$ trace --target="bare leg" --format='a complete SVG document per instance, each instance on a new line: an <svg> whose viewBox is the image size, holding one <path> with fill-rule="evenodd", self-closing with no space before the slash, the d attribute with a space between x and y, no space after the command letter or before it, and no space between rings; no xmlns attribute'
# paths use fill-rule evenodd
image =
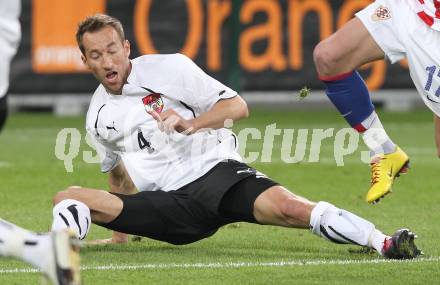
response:
<svg viewBox="0 0 440 285"><path fill-rule="evenodd" d="M273 186L258 196L254 204L254 216L258 222L265 224L299 228L308 228L310 224L310 218L312 210L316 204L292 193L283 187L279 186Z"/></svg>
<svg viewBox="0 0 440 285"><path fill-rule="evenodd" d="M331 77L340 74L349 72L366 63L385 58L384 57L384 53L358 18L354 18L347 23L340 29L328 38L319 43L315 48L314 53L314 57L315 65L319 75L325 77Z"/></svg>
<svg viewBox="0 0 440 285"><path fill-rule="evenodd" d="M440 117L434 115L435 133L435 139L437 148L437 152L439 159L440 157Z"/></svg>
<svg viewBox="0 0 440 285"><path fill-rule="evenodd" d="M301 228L311 228L312 232L333 242L338 243L349 243L358 245L367 246L374 248L380 253L384 242L387 237L377 230L372 223L357 216L349 212L338 208L326 202L313 203L306 199L291 193L284 188L279 186L274 186L262 193L256 200L254 204L254 216L259 223L288 227Z"/></svg>
<svg viewBox="0 0 440 285"><path fill-rule="evenodd" d="M342 244L353 244L363 246L367 246L374 249L380 254L387 258L398 259L410 259L418 256L422 253L417 247L414 242L416 235L407 229L401 229L395 232L392 237L385 235L375 228L374 224L352 213L334 206L326 202L313 203L303 198L291 193L284 188L279 186L275 186L270 188L261 194L254 203L254 216L259 223L266 224L298 228L305 228L309 227L313 233L335 243Z"/></svg>
<svg viewBox="0 0 440 285"><path fill-rule="evenodd" d="M71 199L79 201L85 204L90 210L91 217L93 222L100 223L108 223L114 220L121 212L123 207L123 203L121 199L114 195L107 192L107 191L81 187L75 186L71 186L64 191L58 192L54 198L54 205L55 205L66 199Z"/></svg>

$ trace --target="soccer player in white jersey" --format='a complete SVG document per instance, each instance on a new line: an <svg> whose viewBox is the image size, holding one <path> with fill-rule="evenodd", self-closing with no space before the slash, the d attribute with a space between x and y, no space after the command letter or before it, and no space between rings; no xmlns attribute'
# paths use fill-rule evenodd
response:
<svg viewBox="0 0 440 285"><path fill-rule="evenodd" d="M38 234L24 229L2 219L0 219L0 256L7 257L13 257L29 263L40 270L48 281L55 285L79 285L81 282L79 268L79 243L75 233L68 229L64 229L46 234ZM19 18L21 7L21 1L17 0L0 0L0 57L1 61L0 68L0 132L6 120L7 114L7 103L6 96L9 84L9 77L10 63L17 50L21 33Z"/></svg>
<svg viewBox="0 0 440 285"><path fill-rule="evenodd" d="M326 84L326 94L341 114L352 127L362 134L365 143L371 151L371 187L366 196L366 201L374 204L390 192L394 179L408 170L409 157L392 141L385 131L371 101L368 89L356 70L359 66L385 57L394 63L406 57L408 62L411 77L419 94L425 103L434 113L436 144L439 157L440 155L440 50L438 46L440 39L440 0L378 0L356 14L356 17L346 24L334 34L317 45L314 52L314 59L319 77Z"/></svg>
<svg viewBox="0 0 440 285"><path fill-rule="evenodd" d="M93 96L87 116L86 124L89 134L95 139L98 150L103 154L102 171L109 172L110 192L82 187L71 187L56 194L52 229L72 228L81 239L85 238L89 228L89 221L119 232L144 236L174 244L188 244L213 235L223 225L239 221L304 229L309 228L315 234L336 243L353 244L371 247L386 258L415 258L421 253L414 244L414 234L406 229L397 231L392 237L384 234L368 221L326 202L315 203L294 194L256 170L243 163L236 150L237 142L232 132L223 128L226 119L238 120L249 115L246 104L237 93L206 74L188 58L180 54L162 55L147 55L129 60L130 46L124 35L121 23L115 18L105 15L97 15L86 18L78 27L77 38L84 62L101 84ZM123 238L109 242L127 241Z"/></svg>

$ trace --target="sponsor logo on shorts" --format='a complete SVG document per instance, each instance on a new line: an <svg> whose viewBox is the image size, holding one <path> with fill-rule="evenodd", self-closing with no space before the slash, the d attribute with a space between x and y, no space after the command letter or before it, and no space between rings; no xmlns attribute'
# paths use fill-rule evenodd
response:
<svg viewBox="0 0 440 285"><path fill-rule="evenodd" d="M375 11L372 16L372 20L375 21L381 21L391 19L392 17L390 10L387 7L383 6L379 6Z"/></svg>
<svg viewBox="0 0 440 285"><path fill-rule="evenodd" d="M255 174L255 177L258 178L267 178L267 176L263 173L251 168L248 168L243 170L239 170L235 173L239 174L244 173L251 174Z"/></svg>
<svg viewBox="0 0 440 285"><path fill-rule="evenodd" d="M267 177L264 173L257 171L256 174L256 178L267 178Z"/></svg>
<svg viewBox="0 0 440 285"><path fill-rule="evenodd" d="M239 170L238 169L237 174L245 173L249 173L252 174L256 173L256 170L249 168L243 170Z"/></svg>

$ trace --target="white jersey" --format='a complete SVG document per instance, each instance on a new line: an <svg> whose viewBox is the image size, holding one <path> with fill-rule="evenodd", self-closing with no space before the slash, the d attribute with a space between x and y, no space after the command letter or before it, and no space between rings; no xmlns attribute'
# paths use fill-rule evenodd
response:
<svg viewBox="0 0 440 285"><path fill-rule="evenodd" d="M1 61L0 68L0 99L6 94L9 84L9 77L10 63L18 48L21 32L19 18L21 7L21 0L0 0L0 57Z"/></svg>
<svg viewBox="0 0 440 285"><path fill-rule="evenodd" d="M121 95L110 95L101 84L94 93L87 115L86 127L89 134L96 142L97 149L101 156L101 171L107 172L113 169L121 159L138 190L162 190L167 191L176 190L200 177L221 161L227 159L242 160L237 152L237 141L235 135L226 128L199 132L188 136L175 132L168 135L159 130L157 123L147 112L151 107L159 113L172 108L185 119L191 119L211 109L218 100L235 97L237 93L206 74L184 55L174 54L170 55L147 55L131 60L132 68Z"/></svg>
<svg viewBox="0 0 440 285"><path fill-rule="evenodd" d="M417 6L418 0L378 0L373 3L355 15L362 21L362 22L390 61L394 63L407 57L410 75L421 97L426 105L438 116L440 116L440 49L438 48L440 41L440 32L427 25L421 18L414 14L414 10Z"/></svg>
<svg viewBox="0 0 440 285"><path fill-rule="evenodd" d="M410 0L413 1L411 7L412 7L414 12L430 27L438 31L440 31L440 0Z"/></svg>

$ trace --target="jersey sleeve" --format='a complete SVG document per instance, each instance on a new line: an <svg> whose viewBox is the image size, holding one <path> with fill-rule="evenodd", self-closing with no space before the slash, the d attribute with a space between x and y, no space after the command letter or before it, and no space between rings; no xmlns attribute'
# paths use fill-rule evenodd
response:
<svg viewBox="0 0 440 285"><path fill-rule="evenodd" d="M200 114L211 109L214 104L220 100L232 98L238 95L236 91L233 90L207 74L190 59L184 55L180 54L176 54L179 64L181 67L181 73L182 83L188 94L184 99L185 103L197 109Z"/></svg>
<svg viewBox="0 0 440 285"><path fill-rule="evenodd" d="M91 143L97 152L99 157L101 166L101 170L103 173L107 173L117 166L121 159L119 154L109 147L105 145L104 141L100 140L97 134L96 115L100 106L104 103L99 93L100 88L99 87L93 96L87 113L86 122L86 130Z"/></svg>
<svg viewBox="0 0 440 285"><path fill-rule="evenodd" d="M110 149L108 148L97 139L94 135L89 132L88 133L89 137L95 148L100 159L101 169L102 173L107 173L114 169L119 163L121 159L120 155L119 155Z"/></svg>

